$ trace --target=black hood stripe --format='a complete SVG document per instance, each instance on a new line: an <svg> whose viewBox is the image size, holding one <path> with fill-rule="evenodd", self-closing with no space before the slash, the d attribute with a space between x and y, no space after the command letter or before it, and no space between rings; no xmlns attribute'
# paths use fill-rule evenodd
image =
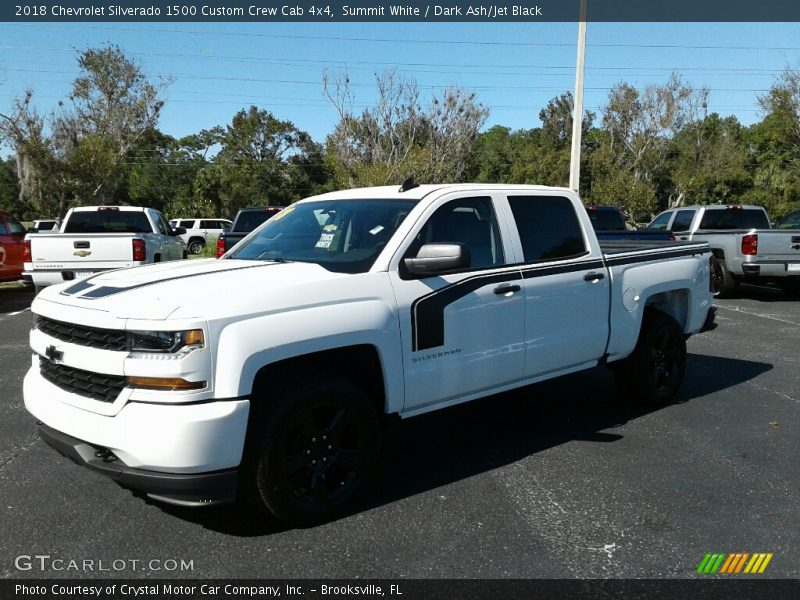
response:
<svg viewBox="0 0 800 600"><path fill-rule="evenodd" d="M220 271L206 271L202 272L170 277L126 287L99 286L77 297L85 299L92 300L130 291L162 283L180 280L207 275L271 266L282 263L270 262L250 265L232 269L228 269ZM74 293L81 291L92 285L90 282L93 277L68 288L68 289L61 293L70 292L75 288L79 288Z"/></svg>

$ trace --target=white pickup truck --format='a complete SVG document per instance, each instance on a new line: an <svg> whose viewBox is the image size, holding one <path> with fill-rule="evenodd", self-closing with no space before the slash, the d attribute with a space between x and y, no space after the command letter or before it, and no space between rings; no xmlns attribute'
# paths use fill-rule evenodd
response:
<svg viewBox="0 0 800 600"><path fill-rule="evenodd" d="M96 272L186 258L187 253L185 245L160 212L151 208L127 206L88 206L72 208L68 211L59 233L29 233L25 238L23 254L24 270L22 276L23 280L33 285L37 292L46 286L87 276Z"/></svg>
<svg viewBox="0 0 800 600"><path fill-rule="evenodd" d="M24 380L25 405L40 423L40 434L48 443L77 462L160 501L190 506L232 501L239 493L286 522L307 522L326 518L351 501L368 475L378 450L380 416L410 417L488 395L603 364L612 364L624 395L644 403L665 403L674 396L684 376L687 337L714 326L710 272L713 260L707 244L663 242L599 244L578 197L570 190L529 185L406 185L334 192L295 203L257 229L221 258L155 265L103 274L46 289L33 302L32 365Z"/></svg>

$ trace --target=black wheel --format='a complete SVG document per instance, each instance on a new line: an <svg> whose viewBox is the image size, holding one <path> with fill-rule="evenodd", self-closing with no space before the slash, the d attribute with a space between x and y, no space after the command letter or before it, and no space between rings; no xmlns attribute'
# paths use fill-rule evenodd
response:
<svg viewBox="0 0 800 600"><path fill-rule="evenodd" d="M199 254L203 251L205 244L203 240L196 239L192 239L188 245L188 252L191 254Z"/></svg>
<svg viewBox="0 0 800 600"><path fill-rule="evenodd" d="M684 378L686 361L686 346L685 337L680 327L674 319L659 311L646 311L637 344L631 356L614 369L617 384L626 399L640 404L651 405L661 405L670 401L676 394Z"/></svg>
<svg viewBox="0 0 800 600"><path fill-rule="evenodd" d="M715 261L715 266L713 275L715 282L716 296L723 298L731 295L738 289L738 283L727 269L725 261L719 259Z"/></svg>
<svg viewBox="0 0 800 600"><path fill-rule="evenodd" d="M795 297L800 297L800 277L791 277L780 283L781 290L788 296Z"/></svg>
<svg viewBox="0 0 800 600"><path fill-rule="evenodd" d="M378 422L372 403L363 391L346 380L330 376L311 377L307 375L305 381L274 391L278 394L262 400L273 404L268 416L262 406L256 408L250 434L253 443L249 445L243 476L246 496L280 520L299 525L327 519L344 509L353 500L368 478L377 457L378 445Z"/></svg>

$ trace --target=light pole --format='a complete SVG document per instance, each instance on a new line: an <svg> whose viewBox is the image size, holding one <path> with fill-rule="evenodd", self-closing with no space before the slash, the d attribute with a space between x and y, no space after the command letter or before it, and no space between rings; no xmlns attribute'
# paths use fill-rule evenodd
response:
<svg viewBox="0 0 800 600"><path fill-rule="evenodd" d="M580 0L580 8L577 50L577 56L573 119L569 187L576 192L579 192L580 172L581 145L583 104L584 74L586 27L587 0Z"/></svg>

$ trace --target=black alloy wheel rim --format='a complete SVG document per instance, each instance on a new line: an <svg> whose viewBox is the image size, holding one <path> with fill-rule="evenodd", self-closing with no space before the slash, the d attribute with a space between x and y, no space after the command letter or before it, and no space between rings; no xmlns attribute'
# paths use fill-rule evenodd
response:
<svg viewBox="0 0 800 600"><path fill-rule="evenodd" d="M669 392L675 386L681 360L681 351L679 341L676 337L675 333L666 329L662 329L655 336L651 350L648 371L651 380L654 384L657 393Z"/></svg>
<svg viewBox="0 0 800 600"><path fill-rule="evenodd" d="M296 413L289 426L280 457L280 474L293 496L302 502L319 507L334 504L350 495L360 479L366 440L366 430L364 425L344 403L330 400L303 407Z"/></svg>

